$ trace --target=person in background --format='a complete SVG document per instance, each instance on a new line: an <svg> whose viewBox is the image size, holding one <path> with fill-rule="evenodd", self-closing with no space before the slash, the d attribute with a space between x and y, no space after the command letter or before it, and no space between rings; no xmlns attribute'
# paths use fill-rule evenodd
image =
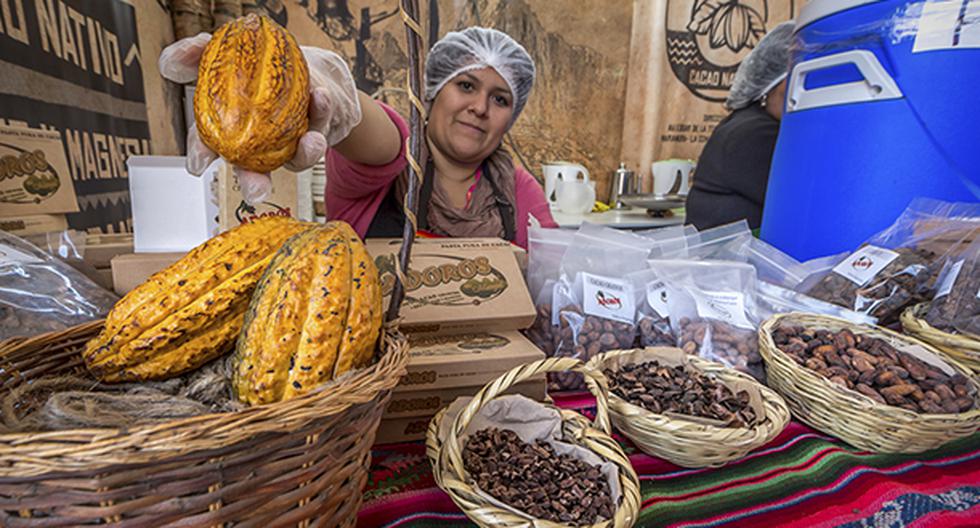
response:
<svg viewBox="0 0 980 528"><path fill-rule="evenodd" d="M527 226L557 227L538 181L524 169L516 166L501 141L525 107L535 78L535 64L525 49L505 33L493 29L474 27L449 33L433 46L426 58L423 98L427 108L426 137L430 153L419 195L418 228L438 236L461 237L500 237L527 248ZM312 166L325 152L327 179L325 198L329 220L345 220L363 237L401 237L405 219L402 202L407 186L405 141L409 134L407 121L393 109L356 89L349 67L336 53L317 48L302 47L311 75L310 131L300 139L296 155L286 166L294 171ZM191 82L196 76L196 66L210 35L201 35L181 40L165 49L159 61L162 75L177 82ZM188 135L188 171L199 175L217 156L203 145L192 127ZM268 176L235 169L247 201L257 201L270 187Z"/></svg>
<svg viewBox="0 0 980 528"><path fill-rule="evenodd" d="M760 227L772 156L775 148L784 103L790 48L795 24L791 21L782 23L771 30L740 64L725 105L732 112L720 122L708 140L699 159L693 185L687 197L686 208L687 221L701 230L736 221L746 219L753 230Z"/></svg>

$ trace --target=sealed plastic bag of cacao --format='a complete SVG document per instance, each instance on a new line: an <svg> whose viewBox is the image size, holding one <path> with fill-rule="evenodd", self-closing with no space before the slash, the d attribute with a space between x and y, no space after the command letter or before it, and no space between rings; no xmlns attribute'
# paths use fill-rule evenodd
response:
<svg viewBox="0 0 980 528"><path fill-rule="evenodd" d="M704 261L650 260L651 269L667 284L668 291L667 300L672 328L678 337L678 345L687 353L721 363L747 373L760 380L764 380L764 367L758 349L757 327L761 320L756 303L757 281L755 269L750 264L727 261Z"/></svg>
<svg viewBox="0 0 980 528"><path fill-rule="evenodd" d="M632 347L636 337L636 295L632 282L626 278L631 273L643 270L646 266L646 259L654 243L631 233L585 223L575 235L562 260L560 278L555 285L553 295L552 322L560 336L553 355L576 358L585 361L604 351ZM580 389L585 388L581 376L573 373L562 373L551 377L549 387L554 390Z"/></svg>
<svg viewBox="0 0 980 528"><path fill-rule="evenodd" d="M924 319L932 326L947 332L980 335L980 237L970 243L964 251L958 252L947 259L937 282L938 286L933 300L929 303Z"/></svg>
<svg viewBox="0 0 980 528"><path fill-rule="evenodd" d="M677 339L670 323L670 316L668 299L669 291L664 281L653 271L649 269L630 274L627 279L633 283L634 292L637 296L637 319L636 323L639 345L643 347L654 346L673 346L677 345Z"/></svg>
<svg viewBox="0 0 980 528"><path fill-rule="evenodd" d="M47 332L56 331L103 317L116 302L117 297L99 286L67 264L41 250L32 244L15 236L0 231L0 340L21 336L32 336Z"/></svg>
<svg viewBox="0 0 980 528"><path fill-rule="evenodd" d="M525 335L548 356L552 356L558 341L557 326L552 324L552 305L554 286L558 281L562 259L576 231L557 229L531 227L529 231L527 283L536 307L537 315L532 327L525 331Z"/></svg>
<svg viewBox="0 0 980 528"><path fill-rule="evenodd" d="M903 310L909 306L929 300L934 296L939 275L948 256L961 248L963 241L980 232L980 216L969 216L980 211L980 204L955 204L921 199L915 201L891 226L874 236L856 250L840 258L828 271L808 277L797 289L811 296L876 318L882 326L895 324Z"/></svg>

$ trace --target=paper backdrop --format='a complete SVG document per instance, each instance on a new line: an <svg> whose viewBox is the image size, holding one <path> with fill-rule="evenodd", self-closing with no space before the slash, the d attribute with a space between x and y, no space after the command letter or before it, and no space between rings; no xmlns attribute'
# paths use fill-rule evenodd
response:
<svg viewBox="0 0 980 528"><path fill-rule="evenodd" d="M801 2L790 0L636 0L629 63L630 75L625 102L621 156L632 168L636 168L649 189L650 166L653 161L674 158L697 159L713 129L728 113L723 104L739 64L769 30L796 15Z"/></svg>

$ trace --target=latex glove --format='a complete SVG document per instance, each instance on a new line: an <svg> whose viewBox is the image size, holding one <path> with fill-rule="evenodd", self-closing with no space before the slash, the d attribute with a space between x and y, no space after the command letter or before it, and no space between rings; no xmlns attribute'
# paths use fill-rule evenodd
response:
<svg viewBox="0 0 980 528"><path fill-rule="evenodd" d="M334 52L312 47L301 47L310 72L310 82L309 129L298 141L296 153L284 166L296 172L311 167L324 155L326 148L342 141L360 121L362 116L357 90L350 70L345 61ZM182 39L164 49L159 60L159 67L162 75L169 80L180 83L187 83L196 79L201 55L211 38L210 34L202 33L196 36ZM201 141L195 126L191 125L187 135L187 147L186 168L191 174L200 175L219 156ZM234 167L245 201L251 204L260 203L271 191L272 185L268 174L261 174Z"/></svg>

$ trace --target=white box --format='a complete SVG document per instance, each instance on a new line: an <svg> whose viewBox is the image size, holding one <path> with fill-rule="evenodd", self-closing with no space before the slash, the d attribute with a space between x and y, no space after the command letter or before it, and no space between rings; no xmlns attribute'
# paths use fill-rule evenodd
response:
<svg viewBox="0 0 980 528"><path fill-rule="evenodd" d="M177 156L132 156L127 161L133 218L134 248L135 253L154 252L186 252L218 233L218 205L212 190L214 181L222 163L220 159L211 164L200 178L185 171L185 157Z"/></svg>

